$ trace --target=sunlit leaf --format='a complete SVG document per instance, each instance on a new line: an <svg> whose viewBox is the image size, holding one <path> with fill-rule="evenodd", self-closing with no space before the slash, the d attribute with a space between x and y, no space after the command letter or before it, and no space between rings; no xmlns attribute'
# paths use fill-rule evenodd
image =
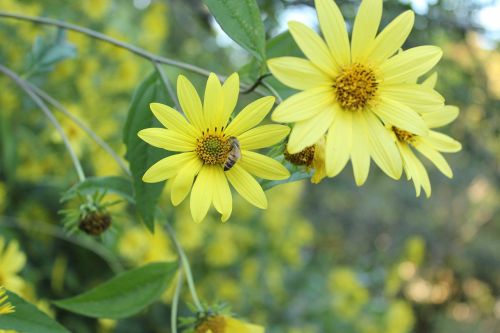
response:
<svg viewBox="0 0 500 333"><path fill-rule="evenodd" d="M262 63L265 59L265 33L263 24L258 6L255 0L203 0L222 28L233 40L246 49Z"/></svg>

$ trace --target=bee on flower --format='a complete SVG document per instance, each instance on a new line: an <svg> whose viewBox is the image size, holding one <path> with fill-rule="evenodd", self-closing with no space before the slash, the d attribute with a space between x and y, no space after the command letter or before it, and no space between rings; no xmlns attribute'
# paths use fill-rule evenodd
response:
<svg viewBox="0 0 500 333"><path fill-rule="evenodd" d="M171 107L157 103L151 103L151 110L165 128L150 128L142 130L138 133L139 137L151 145L176 153L159 161L148 169L143 177L143 181L153 183L168 180L171 184L171 202L177 207L191 191L190 208L193 219L197 222L203 221L212 203L221 216L221 221L227 221L232 211L232 196L229 184L244 198L253 205L262 209L267 208L267 198L261 186L254 177L272 180L281 180L289 177L289 171L274 159L255 152L253 150L269 147L283 140L289 132L288 126L276 124L259 125L272 108L275 98L270 96L261 98L248 105L230 121L231 116L238 100L239 90L239 75L235 72L222 85L214 73L209 76L206 86L203 105L194 86L182 75L178 77L177 89L180 105L185 117Z"/></svg>
<svg viewBox="0 0 500 333"><path fill-rule="evenodd" d="M402 13L377 34L382 15L382 0L362 0L354 23L350 43L343 15L333 0L316 0L315 4L324 40L310 28L299 22L288 22L290 33L307 59L295 57L282 57L270 59L267 64L271 72L278 80L290 87L302 91L289 97L275 109L272 115L274 121L294 124L289 137L288 148L290 154L295 154L316 143L322 136L326 135L325 158L326 173L330 178L338 175L350 160L357 186L364 184L368 176L371 158L390 178L399 179L403 169L403 161L391 134L384 127L391 126L425 137L429 132L428 126L420 114L444 107L444 98L432 88L412 82L429 71L440 59L442 55L440 48L433 46L421 46L398 52L411 31L414 21L414 14L411 10Z"/></svg>

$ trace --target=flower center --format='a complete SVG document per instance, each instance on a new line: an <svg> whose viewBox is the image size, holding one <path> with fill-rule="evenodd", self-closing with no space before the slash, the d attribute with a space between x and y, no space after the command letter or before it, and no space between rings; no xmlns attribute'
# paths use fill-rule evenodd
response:
<svg viewBox="0 0 500 333"><path fill-rule="evenodd" d="M309 167L312 165L314 159L315 149L315 145L314 145L307 147L298 153L292 154L291 154L287 151L289 150L285 150L284 155L285 159L296 165L305 165Z"/></svg>
<svg viewBox="0 0 500 333"><path fill-rule="evenodd" d="M226 323L224 317L220 316L211 316L207 318L201 323L201 324L196 327L195 333L205 333L209 332L214 333L225 333Z"/></svg>
<svg viewBox="0 0 500 333"><path fill-rule="evenodd" d="M414 141L415 137L415 135L411 133L400 129L394 126L392 126L392 130L395 134L397 138L400 142L411 143Z"/></svg>
<svg viewBox="0 0 500 333"><path fill-rule="evenodd" d="M217 164L223 164L226 160L231 150L231 145L228 139L217 135L208 134L202 138L198 139L197 145L195 151L201 160L206 164L214 165Z"/></svg>
<svg viewBox="0 0 500 333"><path fill-rule="evenodd" d="M339 104L345 109L351 111L357 111L363 109L375 96L378 84L373 70L359 63L354 63L343 70L341 74L337 77L333 86L336 90L336 98Z"/></svg>

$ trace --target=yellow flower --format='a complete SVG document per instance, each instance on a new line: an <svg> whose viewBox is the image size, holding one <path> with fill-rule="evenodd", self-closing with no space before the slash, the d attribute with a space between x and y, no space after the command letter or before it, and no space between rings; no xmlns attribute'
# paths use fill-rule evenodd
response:
<svg viewBox="0 0 500 333"><path fill-rule="evenodd" d="M134 264L137 265L160 261L172 261L177 259L176 254L167 235L160 226L156 225L154 235L141 226L133 227L128 227L124 232L118 244L118 250L121 255Z"/></svg>
<svg viewBox="0 0 500 333"><path fill-rule="evenodd" d="M6 291L4 287L2 286L0 286L0 315L8 314L11 313L15 312L15 307L9 302L7 302L8 296L6 295Z"/></svg>
<svg viewBox="0 0 500 333"><path fill-rule="evenodd" d="M153 183L168 179L171 183L171 200L174 205L179 205L186 197L192 188L190 200L191 213L194 220L199 223L204 219L212 203L221 216L222 221L227 221L232 211L232 198L228 180L240 195L256 207L263 209L267 208L267 199L262 188L253 176L274 180L289 178L289 173L285 167L272 158L257 153L250 150L264 148L276 144L288 134L289 130L287 126L272 124L256 127L266 116L274 104L274 97L263 97L248 105L229 123L229 119L237 102L239 90L239 78L236 72L230 76L222 86L216 75L212 73L207 80L203 106L193 85L182 75L178 76L177 89L179 101L186 118L177 111L165 105L152 102L151 109L155 116L168 129L154 128L143 129L138 133L139 137L153 146L180 153L162 159L147 170L143 177L143 181Z"/></svg>
<svg viewBox="0 0 500 333"><path fill-rule="evenodd" d="M294 154L289 153L288 145L285 150L284 155L285 159L296 165L302 165L306 166L308 170L313 167L314 173L311 179L311 183L318 184L322 179L326 177L325 160L325 138L323 135L315 145L309 146Z"/></svg>
<svg viewBox="0 0 500 333"><path fill-rule="evenodd" d="M264 327L243 322L233 318L226 316L218 315L210 316L203 320L201 324L196 327L195 333L264 333Z"/></svg>
<svg viewBox="0 0 500 333"><path fill-rule="evenodd" d="M308 59L292 57L282 57L269 60L268 65L273 75L279 80L290 87L303 91L291 96L278 106L272 115L272 119L280 122L295 123L289 138L290 153L296 153L318 141L327 132L326 147L326 173L331 178L341 172L350 159L352 164L356 185L362 185L368 177L371 158L386 174L395 179L399 179L402 172L402 161L395 144L383 126L387 124L421 135L428 133L426 125L418 113L431 110L444 104L444 99L433 89L410 82L430 70L441 59L442 51L436 46L421 46L397 53L412 29L414 18L413 11L407 11L399 16L377 35L382 12L382 0L363 0L353 26L352 41L350 45L344 19L334 0L315 0L319 22L325 41L310 28L299 22L289 22L289 29L295 41Z"/></svg>
<svg viewBox="0 0 500 333"><path fill-rule="evenodd" d="M6 246L4 238L0 237L0 284L6 286L10 290L18 293L22 292L25 282L18 274L22 269L26 262L26 255L20 251L17 241L12 241Z"/></svg>
<svg viewBox="0 0 500 333"><path fill-rule="evenodd" d="M453 178L453 173L449 165L440 152L444 152L449 153L461 151L461 144L457 141L446 135L439 132L430 130L427 135L422 136L411 132L403 130L395 126L386 126L393 137L402 156L404 170L408 180L413 180L417 197L423 188L428 198L431 194L431 186L428 175L425 168L415 154L411 147L415 148L418 151L434 164L446 177ZM452 122L459 115L459 111L458 107L446 105L438 108L431 112L426 112L422 114L423 121L430 129L444 126ZM426 87L433 88L438 76L434 74L421 84Z"/></svg>

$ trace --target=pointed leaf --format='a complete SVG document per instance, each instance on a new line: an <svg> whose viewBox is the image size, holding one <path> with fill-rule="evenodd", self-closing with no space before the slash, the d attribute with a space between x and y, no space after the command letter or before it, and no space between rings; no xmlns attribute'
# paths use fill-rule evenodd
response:
<svg viewBox="0 0 500 333"><path fill-rule="evenodd" d="M133 176L133 184L135 195L135 199L138 212L146 226L152 231L154 230L155 207L157 203L164 186L164 182L152 184L142 182L142 177L148 168L161 159L169 155L167 151L153 147L139 138L137 134L142 129L161 126L150 110L149 104L153 102L160 102L168 105L172 104L162 84L156 74L153 74L140 84L134 93L124 130L124 142L127 148L125 157L129 162L131 172Z"/></svg>
<svg viewBox="0 0 500 333"><path fill-rule="evenodd" d="M166 289L176 273L178 266L177 262L162 262L149 264L133 270L120 274L107 282L89 291L77 296L70 298L52 302L57 306L66 310L86 316L97 318L106 318L115 319L124 318L137 313L158 299Z"/></svg>
<svg viewBox="0 0 500 333"><path fill-rule="evenodd" d="M227 34L231 38L237 43L246 49L262 63L265 59L265 33L258 6L255 0L241 0L237 1L231 0L203 0L221 27Z"/></svg>
<svg viewBox="0 0 500 333"><path fill-rule="evenodd" d="M15 308L15 312L5 315L0 315L0 330L13 330L25 333L69 333L69 331L57 322L42 312L36 307L23 299L14 293L7 291L8 300Z"/></svg>

